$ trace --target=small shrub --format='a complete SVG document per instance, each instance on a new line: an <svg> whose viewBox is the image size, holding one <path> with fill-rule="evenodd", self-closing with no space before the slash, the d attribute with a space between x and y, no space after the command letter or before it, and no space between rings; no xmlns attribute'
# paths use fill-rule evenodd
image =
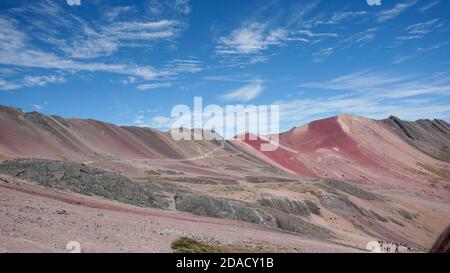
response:
<svg viewBox="0 0 450 273"><path fill-rule="evenodd" d="M195 240L190 238L184 237L182 237L172 242L171 247L174 251L176 253L222 253L226 251L221 247L213 246L212 246Z"/></svg>

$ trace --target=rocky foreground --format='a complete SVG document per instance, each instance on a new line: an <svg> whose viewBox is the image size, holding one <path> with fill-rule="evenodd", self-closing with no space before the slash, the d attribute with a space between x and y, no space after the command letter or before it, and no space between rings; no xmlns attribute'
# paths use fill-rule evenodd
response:
<svg viewBox="0 0 450 273"><path fill-rule="evenodd" d="M240 181L205 179L206 188L201 189L174 183L177 177L186 184L186 175L155 176L144 180L134 180L116 173L76 163L37 159L8 160L0 164L0 198L2 205L0 223L2 242L1 251L65 251L65 245L70 241L79 241L87 252L107 251L154 252L169 252L171 242L181 237L187 237L211 244L253 252L260 251L273 252L335 252L364 251L367 242L381 238L391 242L401 242L418 251L424 251L431 245L434 235L420 238L421 230L430 230L450 215L450 208L435 201L417 198L418 204L412 207L405 206L406 197L370 191L343 181L331 180L298 180L285 178L276 183L258 180ZM218 196L219 188L233 194L247 193L247 202ZM261 194L261 189L268 189L272 194ZM202 177L192 177L192 181L202 181ZM302 194L303 198L294 197L294 192ZM430 213L438 208L440 213ZM164 181L164 177L170 178L170 182Z"/></svg>
<svg viewBox="0 0 450 273"><path fill-rule="evenodd" d="M276 229L238 221L200 217L187 213L151 209L133 206L94 197L53 189L49 190L23 181L2 175L0 181L0 252L69 252L68 243L73 241L80 242L81 252L172 252L171 243L181 237L190 237L209 244L253 252L352 252L360 250L330 241L314 239Z"/></svg>

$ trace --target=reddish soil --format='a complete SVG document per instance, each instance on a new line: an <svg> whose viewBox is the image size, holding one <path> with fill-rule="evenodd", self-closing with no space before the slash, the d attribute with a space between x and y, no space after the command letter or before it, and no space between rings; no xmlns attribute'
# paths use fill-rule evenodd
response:
<svg viewBox="0 0 450 273"><path fill-rule="evenodd" d="M446 200L450 199L448 192L430 188L430 174L418 165L418 163L450 169L450 165L432 158L408 144L382 122L355 116L343 115L312 122L304 126L280 134L280 145L277 151L269 152L263 152L259 151L262 140L252 141L248 140L240 141L241 148L255 156L261 158L274 165L278 165L287 170L301 175L350 180L364 184L395 188L415 192L421 194L426 193L440 196Z"/></svg>
<svg viewBox="0 0 450 273"><path fill-rule="evenodd" d="M273 161L287 169L291 170L298 174L308 176L316 176L316 174L307 168L298 158L294 156L294 154L289 151L282 149L278 149L274 151L262 151L261 153L268 157ZM244 142L254 149L259 151L262 144L267 144L268 142L258 137L256 140L251 140L248 133L245 137Z"/></svg>
<svg viewBox="0 0 450 273"><path fill-rule="evenodd" d="M0 199L2 203L0 210L0 252L66 252L65 247L69 241L80 241L82 252L171 252L170 246L171 242L182 236L189 236L210 243L238 247L243 247L251 251L270 251L293 252L354 252L359 250L340 245L332 242L310 239L289 233L256 225L234 221L194 216L186 213L154 210L131 206L92 197L83 196L72 193L46 189L9 179L7 183L0 181Z"/></svg>

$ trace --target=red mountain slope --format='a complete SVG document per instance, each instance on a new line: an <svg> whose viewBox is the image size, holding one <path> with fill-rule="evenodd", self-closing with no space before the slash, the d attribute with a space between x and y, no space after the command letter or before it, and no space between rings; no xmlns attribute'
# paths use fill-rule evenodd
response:
<svg viewBox="0 0 450 273"><path fill-rule="evenodd" d="M239 145L244 149L248 149L252 154L281 167L291 172L303 175L353 180L368 184L390 185L397 188L420 187L430 183L429 176L425 174L424 165L439 168L450 169L448 164L432 158L407 143L384 122L357 116L341 115L341 116L329 118L312 122L306 125L280 134L280 145L278 150L271 152L259 152L259 145L263 140L252 141L247 139L243 141L239 141Z"/></svg>
<svg viewBox="0 0 450 273"><path fill-rule="evenodd" d="M129 168L138 168L141 160L149 160L144 167L158 165L193 172L243 175L241 169L266 168L276 166L289 172L307 176L324 177L356 181L362 183L393 187L403 190L408 188L420 190L434 182L430 178L430 167L439 169L450 170L449 164L430 157L405 141L403 137L388 123L357 116L343 115L316 121L280 134L280 146L275 152L259 152L259 146L265 140L225 141L174 141L168 132L161 132L154 129L115 125L93 120L66 119L56 116L48 116L35 112L25 113L18 109L0 106L0 159L28 157L59 159L83 162L105 162L118 161L122 164L126 161ZM194 129L193 133L201 132Z"/></svg>

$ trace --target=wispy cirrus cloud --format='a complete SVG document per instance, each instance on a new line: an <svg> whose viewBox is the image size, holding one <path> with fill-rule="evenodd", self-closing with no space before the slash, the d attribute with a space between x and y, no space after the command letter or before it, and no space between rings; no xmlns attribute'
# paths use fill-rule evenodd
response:
<svg viewBox="0 0 450 273"><path fill-rule="evenodd" d="M420 7L419 10L420 12L424 12L436 6L440 3L440 0L437 0L429 2L428 3Z"/></svg>
<svg viewBox="0 0 450 273"><path fill-rule="evenodd" d="M377 36L378 28L370 28L359 32L357 32L337 42L338 45L343 49L354 48L358 48L363 46L375 40L376 36Z"/></svg>
<svg viewBox="0 0 450 273"><path fill-rule="evenodd" d="M177 21L165 20L159 21L144 22L136 21L118 22L106 25L96 27L96 29L84 23L79 26L79 30L70 40L62 38L52 38L47 41L54 45L58 46L67 56L79 59L88 59L109 56L117 52L120 48L133 47L148 47L152 45L148 42L168 41L169 42L176 38L181 30L181 24Z"/></svg>
<svg viewBox="0 0 450 273"><path fill-rule="evenodd" d="M339 37L338 33L324 32L317 32L307 29L290 29L283 27L278 27L272 28L267 24L255 23L251 23L235 29L227 36L223 36L218 39L215 49L216 53L224 55L245 55L258 54L272 47L285 45L292 42L309 43L311 38Z"/></svg>
<svg viewBox="0 0 450 273"><path fill-rule="evenodd" d="M308 38L327 37L336 37L340 36L336 33L328 32L314 32L310 30L297 30L292 32L295 34L302 35L308 37Z"/></svg>
<svg viewBox="0 0 450 273"><path fill-rule="evenodd" d="M375 97L390 98L407 98L425 94L432 94L450 96L450 80L449 76L436 78L434 77L422 78L420 81L416 75L397 75L393 73L383 72L360 71L351 74L345 75L323 82L313 82L301 84L299 87L326 90L337 90L355 92Z"/></svg>
<svg viewBox="0 0 450 273"><path fill-rule="evenodd" d="M231 91L225 94L221 95L221 98L232 101L241 101L246 102L251 100L255 98L260 95L260 93L264 90L263 83L261 80L255 80L255 81L246 85Z"/></svg>
<svg viewBox="0 0 450 273"><path fill-rule="evenodd" d="M401 40L405 41L408 40L413 40L423 38L426 34L430 33L443 26L439 19L436 18L431 20L414 24L407 27L406 26L407 35L404 35L396 37L397 40Z"/></svg>
<svg viewBox="0 0 450 273"><path fill-rule="evenodd" d="M132 6L113 6L115 7L108 8L104 11L103 15L107 21L113 21L120 17L136 11L136 9Z"/></svg>
<svg viewBox="0 0 450 273"><path fill-rule="evenodd" d="M51 69L71 71L106 72L136 76L147 79L152 79L167 74L167 72L158 71L152 67L147 66L146 67L126 64L108 64L96 62L92 62L88 63L75 61L70 59L63 58L51 52L44 51L28 44L27 35L18 29L15 22L4 18L0 18L0 63L6 65L11 65L21 67L25 67Z"/></svg>
<svg viewBox="0 0 450 273"><path fill-rule="evenodd" d="M250 23L247 23L236 29L232 30L230 34L220 37L216 40L215 53L221 57L221 62L224 66L233 67L241 67L266 62L270 59L271 54L266 52L271 48L284 45L286 43L295 41L298 42L307 42L306 39L295 37L291 37L287 29L280 27L272 27L267 24L254 22Z"/></svg>
<svg viewBox="0 0 450 273"><path fill-rule="evenodd" d="M254 77L250 77L252 76L248 74L232 74L230 75L221 75L207 76L202 78L205 80L211 81L226 82L232 82L247 83L251 83L255 82Z"/></svg>
<svg viewBox="0 0 450 273"><path fill-rule="evenodd" d="M202 62L196 59L191 58L189 59L174 59L170 61L168 61L166 66L169 70L174 72L177 73L195 73L199 72L203 70L202 66Z"/></svg>
<svg viewBox="0 0 450 273"><path fill-rule="evenodd" d="M314 98L309 98L286 101L275 101L274 104L280 105L280 120L284 127L283 130L302 125L310 121L318 119L346 113L378 119L386 118L392 115L398 116L403 119L412 120L427 118L433 119L437 117L446 118L450 118L450 111L447 104L437 99L422 98L418 99L394 100L386 100L374 98L366 96L358 96L351 95L347 96L338 96Z"/></svg>
<svg viewBox="0 0 450 273"><path fill-rule="evenodd" d="M137 86L137 89L143 91L155 89L168 88L172 86L172 83L168 82L164 83L157 83L141 84Z"/></svg>
<svg viewBox="0 0 450 273"><path fill-rule="evenodd" d="M450 110L446 102L450 95L450 78L448 74L440 74L427 77L419 77L415 75L400 75L390 72L375 72L366 70L344 75L321 82L301 83L300 88L308 90L321 90L320 95L301 99L286 101L275 101L274 104L280 104L281 118L285 126L297 126L309 121L319 118L323 118L338 114L347 113L361 115L374 118L385 118L391 115L396 115L406 119L450 117ZM341 92L331 96L327 94L327 89Z"/></svg>
<svg viewBox="0 0 450 273"><path fill-rule="evenodd" d="M192 8L189 0L160 0L158 1L149 1L147 7L148 12L153 15L162 15L160 14L166 15L167 13L172 14L179 14L186 15L192 12Z"/></svg>
<svg viewBox="0 0 450 273"><path fill-rule="evenodd" d="M126 80L127 84L136 82L137 79L150 80L174 77L182 73L195 73L201 71L201 63L190 60L183 61L179 60L159 69L149 65L139 65L126 61L125 63L115 62L92 61L92 60L112 56L123 47L148 47L158 41L167 41L171 43L179 34L184 25L177 20L163 19L152 21L145 20L127 21L119 21L103 23L89 21L68 12L56 2L43 0L29 5L25 8L19 5L7 11L12 15L3 15L0 19L0 64L10 66L25 68L33 68L71 72L101 72L125 75L133 81ZM2 89L17 89L30 86L7 78L2 78ZM129 7L121 6L109 18L116 17L126 11L130 11ZM23 22L29 23L26 27ZM47 83L53 83L49 79ZM39 85L37 81L35 85Z"/></svg>
<svg viewBox="0 0 450 273"><path fill-rule="evenodd" d="M22 78L11 80L7 80L0 78L0 90L14 90L23 88L28 87L32 87L37 86L42 87L48 84L63 83L66 81L64 77L60 75L50 75L30 76L30 75Z"/></svg>
<svg viewBox="0 0 450 273"><path fill-rule="evenodd" d="M66 3L70 6L80 6L81 4L81 0L66 0Z"/></svg>
<svg viewBox="0 0 450 273"><path fill-rule="evenodd" d="M395 64L399 64L407 61L416 59L419 57L430 55L444 48L450 44L447 42L443 42L431 46L425 47L417 47L413 52L399 55L395 56L393 62Z"/></svg>
<svg viewBox="0 0 450 273"><path fill-rule="evenodd" d="M417 3L417 0L411 0L404 2L395 4L393 8L379 12L377 15L377 20L380 22L384 22L394 18L398 16L409 8Z"/></svg>
<svg viewBox="0 0 450 273"><path fill-rule="evenodd" d="M319 63L323 61L326 58L330 56L334 53L334 48L330 47L328 48L324 48L314 53L313 54L313 60L311 60L315 63Z"/></svg>
<svg viewBox="0 0 450 273"><path fill-rule="evenodd" d="M216 52L220 54L252 54L259 53L264 50L273 45L280 45L287 37L287 33L285 29L281 28L273 29L269 29L266 24L256 23L252 23L233 30L229 36L223 36L218 39L218 43L216 47Z"/></svg>
<svg viewBox="0 0 450 273"><path fill-rule="evenodd" d="M358 17L367 16L369 12L365 11L339 11L341 12L337 12L333 13L333 14L329 20L318 20L314 23L316 26L321 25L334 25L339 23L347 19L357 18Z"/></svg>
<svg viewBox="0 0 450 273"><path fill-rule="evenodd" d="M272 48L274 51L276 48L288 46L288 45L309 44L315 43L330 38L335 38L339 36L337 33L329 32L316 32L309 29L290 29L286 27L274 27L267 24L255 23L246 24L232 31L229 35L220 37L217 41L214 52L222 57L222 61L232 67L241 67L269 61L273 57L274 53L270 53Z"/></svg>
<svg viewBox="0 0 450 273"><path fill-rule="evenodd" d="M159 21L142 22L138 21L119 22L108 25L101 28L103 32L109 36L111 36L120 41L131 41L135 40L150 41L160 39L172 38L176 35L178 31L176 28L180 26L180 22L172 20L161 20Z"/></svg>
<svg viewBox="0 0 450 273"><path fill-rule="evenodd" d="M121 15L135 10L133 6L126 6L106 7L102 14L108 22L87 20L68 11L56 2L41 0L23 7L15 7L10 10L15 18L19 18L28 23L27 28L33 30L26 32L30 37L41 41L64 53L67 57L79 59L90 59L111 56L122 48L152 47L159 42L173 43L185 26L180 20L163 18L152 20L144 16L134 16L130 18L122 17L114 21Z"/></svg>

